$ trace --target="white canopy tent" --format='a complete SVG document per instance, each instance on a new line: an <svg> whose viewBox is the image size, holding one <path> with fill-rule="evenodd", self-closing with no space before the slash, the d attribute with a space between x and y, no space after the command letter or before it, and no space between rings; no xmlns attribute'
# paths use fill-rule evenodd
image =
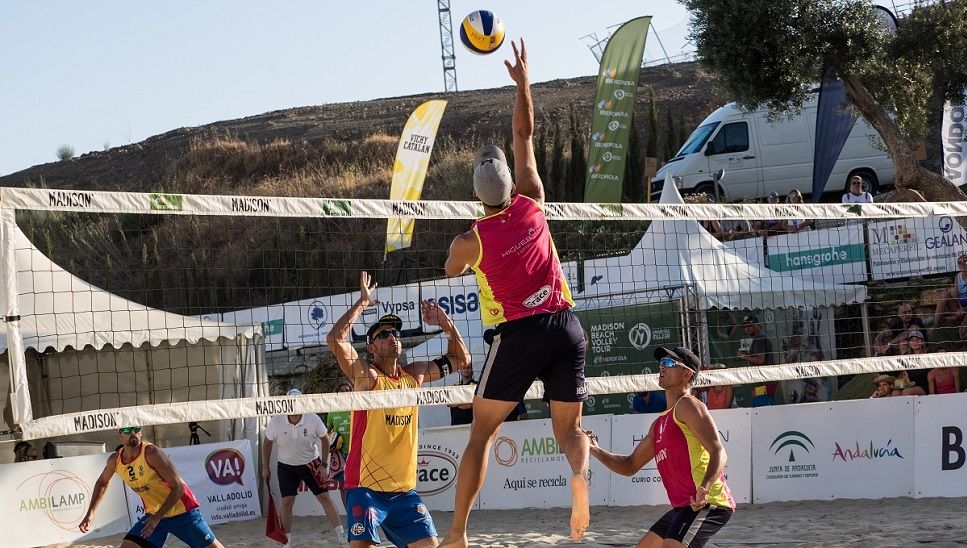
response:
<svg viewBox="0 0 967 548"><path fill-rule="evenodd" d="M0 374L0 384L10 377L9 400L4 418L9 428L26 419L106 408L267 395L261 328L214 322L157 310L119 297L75 277L40 252L17 227L11 215L3 217L3 290L0 299L5 316L20 316L20 321L0 334L0 352L5 352L1 367L8 370L9 375ZM245 419L203 426L217 439L257 439L257 420ZM148 439L164 445L188 444L188 431L184 425L170 425L149 430ZM113 442L114 433L104 432L79 436L84 439ZM19 331L23 344L8 344L8 333ZM26 356L25 360L16 359L17 352ZM10 306L15 294L16 306Z"/></svg>
<svg viewBox="0 0 967 548"><path fill-rule="evenodd" d="M696 302L688 302L689 307L697 310L720 309L761 309L812 306L830 306L865 302L867 287L860 285L835 284L798 274L777 272L751 264L714 237L695 220L657 220L652 223L637 245L628 255L587 261L585 267L586 290L578 296L581 308L597 308L652 301L673 300L692 293ZM667 182L660 203L668 205L683 204L682 198L672 183Z"/></svg>

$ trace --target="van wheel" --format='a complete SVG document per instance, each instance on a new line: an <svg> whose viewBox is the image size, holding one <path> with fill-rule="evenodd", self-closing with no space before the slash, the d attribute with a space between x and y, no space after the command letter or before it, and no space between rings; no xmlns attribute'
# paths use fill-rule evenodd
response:
<svg viewBox="0 0 967 548"><path fill-rule="evenodd" d="M715 195L715 185L711 182L706 182L698 185L691 194L696 195L706 195L709 203L716 203L717 201ZM719 196L721 201L727 201L723 189L719 186Z"/></svg>
<svg viewBox="0 0 967 548"><path fill-rule="evenodd" d="M844 192L850 192L850 185L849 180L854 176L860 176L864 182L864 191L868 192L872 195L876 195L879 191L878 179L873 171L865 170L856 170L848 175L845 185Z"/></svg>

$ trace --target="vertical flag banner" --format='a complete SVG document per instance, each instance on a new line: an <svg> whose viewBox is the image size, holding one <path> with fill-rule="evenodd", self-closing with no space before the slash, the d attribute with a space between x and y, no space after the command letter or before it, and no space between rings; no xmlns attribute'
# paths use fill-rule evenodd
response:
<svg viewBox="0 0 967 548"><path fill-rule="evenodd" d="M967 183L967 131L967 121L965 117L967 113L967 105L952 105L948 102L944 107L941 133L943 156L943 176L958 187Z"/></svg>
<svg viewBox="0 0 967 548"><path fill-rule="evenodd" d="M610 38L601 59L597 84L597 91L592 120L588 164L589 168L586 180L585 201L591 203L617 203L621 201L624 173L638 81L646 39L652 17L646 16L633 19L622 25Z"/></svg>
<svg viewBox="0 0 967 548"><path fill-rule="evenodd" d="M856 117L847 100L843 82L828 66L824 71L818 99L812 182L812 202L819 203L833 168L856 121ZM834 184L834 188L843 188Z"/></svg>
<svg viewBox="0 0 967 548"><path fill-rule="evenodd" d="M394 165L390 200L420 200L423 185L437 130L446 106L446 100L431 100L422 104L415 109L404 126ZM398 217L388 219L385 252L408 248L411 244L415 219L411 218Z"/></svg>

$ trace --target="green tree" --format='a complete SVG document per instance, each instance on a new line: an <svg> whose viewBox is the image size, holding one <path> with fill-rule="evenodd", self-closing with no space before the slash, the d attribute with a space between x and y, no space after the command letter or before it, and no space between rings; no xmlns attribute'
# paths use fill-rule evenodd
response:
<svg viewBox="0 0 967 548"><path fill-rule="evenodd" d="M702 64L719 78L721 86L743 107L750 110L764 104L775 114L799 110L827 66L843 80L848 100L879 133L895 165L895 183L898 188L918 190L930 201L961 200L967 196L938 174L919 166L910 143L926 136L929 119L945 101L962 102L967 77L967 0L936 1L930 4L917 4L900 22L896 34L884 30L868 0L748 0L737 10L734 0L682 0L691 15L693 35Z"/></svg>
<svg viewBox="0 0 967 548"><path fill-rule="evenodd" d="M580 123L572 103L569 108L570 153L568 169L568 181L567 200L571 202L583 202L585 178L587 173L586 142L586 132Z"/></svg>
<svg viewBox="0 0 967 548"><path fill-rule="evenodd" d="M653 87L649 86L649 125L646 144L646 157L653 158L657 158L658 150L658 111L654 89Z"/></svg>

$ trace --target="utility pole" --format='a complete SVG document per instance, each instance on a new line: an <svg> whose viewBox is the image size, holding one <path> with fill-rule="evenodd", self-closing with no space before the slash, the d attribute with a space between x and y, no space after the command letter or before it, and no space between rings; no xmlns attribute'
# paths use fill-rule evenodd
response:
<svg viewBox="0 0 967 548"><path fill-rule="evenodd" d="M437 0L438 11L443 71L444 76L445 92L454 92L458 91L456 74L451 13L449 0Z"/></svg>

